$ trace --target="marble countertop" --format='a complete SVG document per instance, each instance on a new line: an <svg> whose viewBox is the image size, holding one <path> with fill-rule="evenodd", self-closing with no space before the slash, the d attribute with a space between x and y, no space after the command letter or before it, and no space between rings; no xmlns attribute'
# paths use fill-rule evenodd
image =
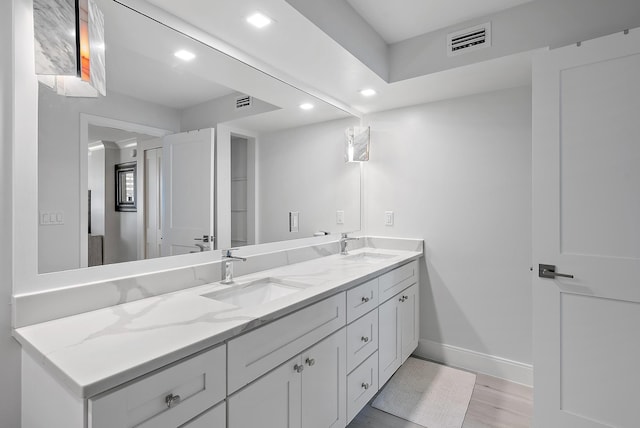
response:
<svg viewBox="0 0 640 428"><path fill-rule="evenodd" d="M333 255L237 277L232 285L213 283L25 327L14 330L14 336L28 353L75 395L82 398L94 396L116 386L222 342L232 337L335 294L422 256L422 252L384 249L363 248L350 252L354 256L363 253L386 253L389 258L355 257ZM258 306L242 308L201 296L212 292L242 285L263 278L269 278L306 284L307 288Z"/></svg>

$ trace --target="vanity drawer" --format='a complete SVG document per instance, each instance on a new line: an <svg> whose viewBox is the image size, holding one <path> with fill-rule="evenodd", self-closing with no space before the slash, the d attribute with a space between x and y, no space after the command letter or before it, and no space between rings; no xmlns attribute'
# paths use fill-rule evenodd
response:
<svg viewBox="0 0 640 428"><path fill-rule="evenodd" d="M89 399L89 428L126 428L134 426L138 428L174 428L183 424L225 398L226 362L226 349L223 345L126 385L114 391ZM180 401L169 408L165 399L171 395L180 397Z"/></svg>
<svg viewBox="0 0 640 428"><path fill-rule="evenodd" d="M355 287L347 291L347 323L350 323L378 306L378 278L375 279Z"/></svg>
<svg viewBox="0 0 640 428"><path fill-rule="evenodd" d="M229 395L255 379L271 370L345 325L346 321L345 298L345 292L336 295L272 322L228 342L228 391Z"/></svg>
<svg viewBox="0 0 640 428"><path fill-rule="evenodd" d="M378 349L378 311L377 309L370 312L353 323L347 326L347 372L351 371L355 368L374 352Z"/></svg>
<svg viewBox="0 0 640 428"><path fill-rule="evenodd" d="M347 424L351 421L378 391L378 353L376 352L351 373L347 377Z"/></svg>
<svg viewBox="0 0 640 428"><path fill-rule="evenodd" d="M409 286L418 281L418 262L415 260L407 264L385 274L379 277L379 302L382 303L384 302Z"/></svg>
<svg viewBox="0 0 640 428"><path fill-rule="evenodd" d="M179 428L226 428L226 402L221 402L216 406L208 410L185 424L180 426Z"/></svg>

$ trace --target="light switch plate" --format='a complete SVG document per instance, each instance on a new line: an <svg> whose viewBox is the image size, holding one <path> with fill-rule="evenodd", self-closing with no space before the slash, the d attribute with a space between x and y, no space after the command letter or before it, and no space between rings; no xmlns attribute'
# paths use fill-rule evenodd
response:
<svg viewBox="0 0 640 428"><path fill-rule="evenodd" d="M289 212L289 231L292 232L298 232L299 230L299 212L295 211L291 211L293 212Z"/></svg>
<svg viewBox="0 0 640 428"><path fill-rule="evenodd" d="M40 225L64 225L64 211L40 211Z"/></svg>
<svg viewBox="0 0 640 428"><path fill-rule="evenodd" d="M393 226L394 222L394 215L393 211L385 211L384 216L384 224L387 226Z"/></svg>
<svg viewBox="0 0 640 428"><path fill-rule="evenodd" d="M345 218L345 213L343 210L339 210L337 211L336 212L336 224L344 224Z"/></svg>

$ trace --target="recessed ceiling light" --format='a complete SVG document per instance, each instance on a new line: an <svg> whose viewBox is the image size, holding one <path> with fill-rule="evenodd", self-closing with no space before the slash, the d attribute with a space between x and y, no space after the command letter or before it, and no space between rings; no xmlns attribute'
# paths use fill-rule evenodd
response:
<svg viewBox="0 0 640 428"><path fill-rule="evenodd" d="M258 28L262 28L270 24L271 24L272 20L268 17L261 13L257 12L246 18L247 22L248 22Z"/></svg>
<svg viewBox="0 0 640 428"><path fill-rule="evenodd" d="M360 91L360 94L366 97L369 97L374 95L377 93L374 89L368 88Z"/></svg>
<svg viewBox="0 0 640 428"><path fill-rule="evenodd" d="M188 51L184 50L181 50L174 53L176 57L185 61L189 61L193 60L196 56L192 53Z"/></svg>
<svg viewBox="0 0 640 428"><path fill-rule="evenodd" d="M314 108L313 104L308 103L304 103L299 106L299 107L304 110L309 110Z"/></svg>

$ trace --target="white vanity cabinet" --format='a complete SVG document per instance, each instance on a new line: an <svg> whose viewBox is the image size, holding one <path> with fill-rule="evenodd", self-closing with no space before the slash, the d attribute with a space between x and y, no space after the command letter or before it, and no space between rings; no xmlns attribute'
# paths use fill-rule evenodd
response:
<svg viewBox="0 0 640 428"><path fill-rule="evenodd" d="M220 346L196 356L113 390L88 400L88 428L126 428L134 426L141 428L173 428L181 426L226 398L226 351L225 346ZM211 427L224 427L224 415L221 407L211 413L201 415L206 419L219 421ZM191 425L196 426L197 419Z"/></svg>
<svg viewBox="0 0 640 428"><path fill-rule="evenodd" d="M418 283L414 284L398 293L379 306L379 386L382 387L394 373L417 347L419 336L419 300Z"/></svg>
<svg viewBox="0 0 640 428"><path fill-rule="evenodd" d="M343 328L275 369L228 398L228 408L229 428L275 427L280 428L315 428L344 427L346 423L346 332Z"/></svg>
<svg viewBox="0 0 640 428"><path fill-rule="evenodd" d="M231 337L221 344L125 382L99 394L82 398L68 390L35 359L24 353L23 362L23 428L37 428L54 425L69 428L282 428L344 428L371 399L416 348L418 343L418 262L413 260L379 276L334 294L308 306L261 325L259 316L246 326L248 331Z"/></svg>
<svg viewBox="0 0 640 428"><path fill-rule="evenodd" d="M333 296L281 318L228 341L228 391L229 395L306 349L345 325L346 316L345 303L345 293L341 292Z"/></svg>

